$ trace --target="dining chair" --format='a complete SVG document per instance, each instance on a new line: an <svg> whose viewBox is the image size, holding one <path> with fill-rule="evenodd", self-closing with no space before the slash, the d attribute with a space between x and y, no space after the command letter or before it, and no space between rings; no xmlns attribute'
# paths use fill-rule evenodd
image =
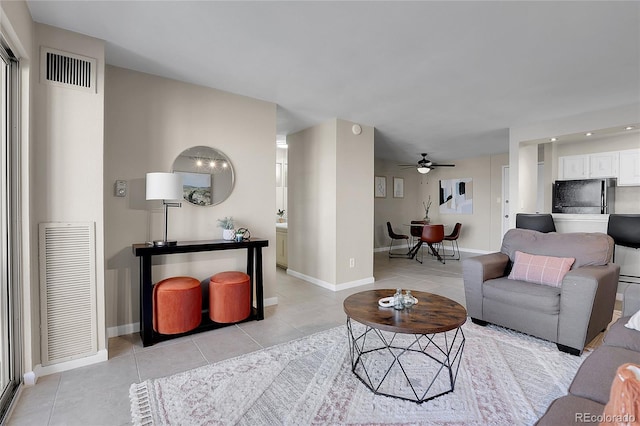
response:
<svg viewBox="0 0 640 426"><path fill-rule="evenodd" d="M438 244L442 244L445 236L444 233L444 225L440 224L436 225L424 225L421 236L421 240L423 244L427 244L433 255L440 261L444 264L445 260L434 246ZM416 259L423 264L422 251L420 260Z"/></svg>
<svg viewBox="0 0 640 426"><path fill-rule="evenodd" d="M388 234L391 240L389 248L389 258L407 257L410 250L409 241L409 236L404 234L396 234L393 230L391 223L387 221L387 226ZM396 253L392 253L392 247L395 240L406 240L407 244L407 253L402 254Z"/></svg>
<svg viewBox="0 0 640 426"><path fill-rule="evenodd" d="M410 233L412 241L412 244L414 244L416 240L420 238L422 234L423 225L427 225L427 221L423 220L412 220L409 224L416 225L420 225L418 226L410 226Z"/></svg>
<svg viewBox="0 0 640 426"><path fill-rule="evenodd" d="M452 249L452 253L450 254L447 253L443 243L443 257L448 258L455 260L460 260L460 253L458 245L458 238L459 238L462 225L461 223L456 223L452 232L444 237L444 241L450 241Z"/></svg>
<svg viewBox="0 0 640 426"><path fill-rule="evenodd" d="M545 233L556 232L556 230L553 218L551 214L534 214L516 213L516 228L533 230Z"/></svg>

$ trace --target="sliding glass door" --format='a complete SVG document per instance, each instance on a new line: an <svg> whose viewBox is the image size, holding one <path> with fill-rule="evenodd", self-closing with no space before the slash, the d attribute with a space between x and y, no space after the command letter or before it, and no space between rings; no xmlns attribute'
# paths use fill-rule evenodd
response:
<svg viewBox="0 0 640 426"><path fill-rule="evenodd" d="M18 84L17 63L10 50L0 45L0 78L1 82L0 117L0 229L0 265L1 269L0 280L0 423L4 420L11 402L16 393L19 383L20 340L18 332L19 328L19 305L18 301L20 237L19 231L20 217L18 198L19 182L19 155L17 135L17 92Z"/></svg>

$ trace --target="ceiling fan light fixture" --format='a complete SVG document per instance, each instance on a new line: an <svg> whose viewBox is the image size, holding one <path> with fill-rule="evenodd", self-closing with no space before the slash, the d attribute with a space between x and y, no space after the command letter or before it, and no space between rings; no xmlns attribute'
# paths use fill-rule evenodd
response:
<svg viewBox="0 0 640 426"><path fill-rule="evenodd" d="M417 171L422 174L426 174L430 172L432 170L429 167L421 166L417 168Z"/></svg>

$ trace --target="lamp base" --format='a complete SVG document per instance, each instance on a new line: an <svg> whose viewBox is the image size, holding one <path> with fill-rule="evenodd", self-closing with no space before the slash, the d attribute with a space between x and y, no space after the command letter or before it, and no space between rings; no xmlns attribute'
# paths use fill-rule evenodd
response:
<svg viewBox="0 0 640 426"><path fill-rule="evenodd" d="M177 245L177 241L175 240L170 241L164 240L154 240L152 244L156 247L173 246Z"/></svg>

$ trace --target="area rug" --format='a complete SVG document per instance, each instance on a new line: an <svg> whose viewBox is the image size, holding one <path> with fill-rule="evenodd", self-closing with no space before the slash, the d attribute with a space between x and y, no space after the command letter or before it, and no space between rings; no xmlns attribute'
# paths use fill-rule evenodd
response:
<svg viewBox="0 0 640 426"><path fill-rule="evenodd" d="M553 399L565 394L574 374L588 353L578 357L559 352L553 343L494 326L480 327L468 321L463 327L466 341L454 391L421 404L373 394L352 374L346 326L338 327L287 343L164 378L149 380L130 386L132 420L135 425L368 425L376 424L415 425L531 425L542 415Z"/></svg>

